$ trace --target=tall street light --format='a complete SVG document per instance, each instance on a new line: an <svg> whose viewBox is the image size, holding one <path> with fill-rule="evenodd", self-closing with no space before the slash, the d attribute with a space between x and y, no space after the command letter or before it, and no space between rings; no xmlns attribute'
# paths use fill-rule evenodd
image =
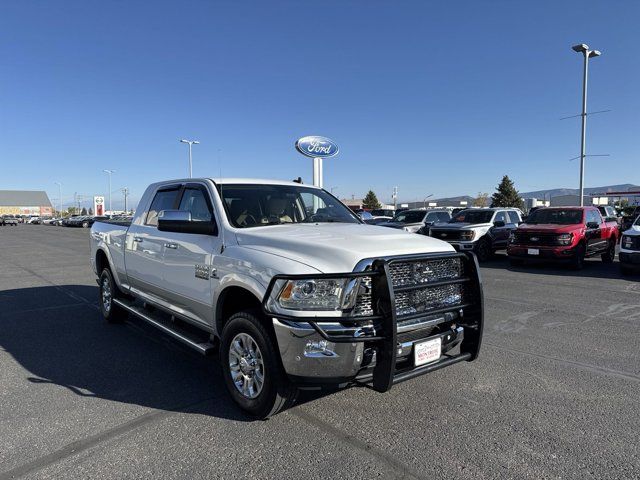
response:
<svg viewBox="0 0 640 480"><path fill-rule="evenodd" d="M583 87L582 110L581 116L582 118L581 140L580 171L580 206L584 206L584 174L586 142L587 96L588 62L589 58L600 56L601 52L597 50L590 50L587 44L579 44L572 47L573 50L578 53L582 53L584 58L583 73Z"/></svg>
<svg viewBox="0 0 640 480"><path fill-rule="evenodd" d="M196 145L200 143L199 141L195 140L191 140L181 139L180 141L181 143L185 143L189 145L189 178L192 178L192 145L196 144Z"/></svg>
<svg viewBox="0 0 640 480"><path fill-rule="evenodd" d="M61 188L61 182L54 182L54 184L58 185L59 193L59 215L62 216L62 207Z"/></svg>
<svg viewBox="0 0 640 480"><path fill-rule="evenodd" d="M112 195L111 191L112 187L112 174L116 171L114 170L105 169L102 171L108 174L109 181L108 185L109 185L108 189L109 197L109 210L111 215L113 214L112 205Z"/></svg>
<svg viewBox="0 0 640 480"><path fill-rule="evenodd" d="M426 200L432 197L433 195L434 194L430 194L424 198L423 203L423 208L427 209L426 208Z"/></svg>

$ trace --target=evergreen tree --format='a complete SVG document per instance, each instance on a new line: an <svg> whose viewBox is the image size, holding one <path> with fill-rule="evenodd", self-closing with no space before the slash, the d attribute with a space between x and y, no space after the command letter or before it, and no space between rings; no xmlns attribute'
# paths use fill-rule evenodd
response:
<svg viewBox="0 0 640 480"><path fill-rule="evenodd" d="M381 207L380 203L377 198L376 194L371 190L369 190L363 200L363 207L366 209L377 209Z"/></svg>
<svg viewBox="0 0 640 480"><path fill-rule="evenodd" d="M87 213L87 209L83 207L81 211L81 215L85 215L86 217Z"/></svg>
<svg viewBox="0 0 640 480"><path fill-rule="evenodd" d="M505 175L496 189L496 191L492 196L492 207L513 207L523 209L524 207L524 203L520 197L518 192L515 188L513 181L506 175Z"/></svg>

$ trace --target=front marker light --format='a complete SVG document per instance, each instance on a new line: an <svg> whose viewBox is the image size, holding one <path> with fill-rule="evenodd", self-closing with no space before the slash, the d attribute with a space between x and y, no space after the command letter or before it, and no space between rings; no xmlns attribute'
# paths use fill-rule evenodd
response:
<svg viewBox="0 0 640 480"><path fill-rule="evenodd" d="M306 279L302 280L288 280L280 292L277 302L282 308L290 310L307 310L328 311L341 309L342 303L342 299L348 279Z"/></svg>

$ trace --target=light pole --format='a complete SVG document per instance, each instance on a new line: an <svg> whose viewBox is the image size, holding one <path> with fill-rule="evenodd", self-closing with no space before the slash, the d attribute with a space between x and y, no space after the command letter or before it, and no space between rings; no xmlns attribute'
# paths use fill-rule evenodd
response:
<svg viewBox="0 0 640 480"><path fill-rule="evenodd" d="M192 145L196 144L196 145L200 143L199 141L195 140L191 140L181 139L180 142L188 144L189 148L189 178L192 178Z"/></svg>
<svg viewBox="0 0 640 480"><path fill-rule="evenodd" d="M105 169L102 171L108 174L109 181L108 183L109 203L109 210L112 215L112 195L111 191L112 179L112 174L116 171L114 170Z"/></svg>
<svg viewBox="0 0 640 480"><path fill-rule="evenodd" d="M61 182L54 182L54 184L58 185L59 193L59 215L61 218L62 214L62 207L61 188Z"/></svg>
<svg viewBox="0 0 640 480"><path fill-rule="evenodd" d="M588 63L589 58L600 56L601 52L597 50L590 50L587 44L579 44L572 47L575 52L582 53L584 58L583 73L583 86L582 107L582 111L581 115L582 119L581 140L580 171L580 190L579 194L580 198L580 206L584 206L584 177L585 157L586 143L587 95Z"/></svg>
<svg viewBox="0 0 640 480"><path fill-rule="evenodd" d="M427 209L426 208L426 201L427 199L432 197L433 195L434 194L430 194L424 198L423 203L423 208Z"/></svg>

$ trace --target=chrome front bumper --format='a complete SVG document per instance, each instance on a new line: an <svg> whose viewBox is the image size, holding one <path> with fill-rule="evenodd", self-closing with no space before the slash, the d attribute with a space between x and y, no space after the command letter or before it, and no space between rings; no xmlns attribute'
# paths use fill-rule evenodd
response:
<svg viewBox="0 0 640 480"><path fill-rule="evenodd" d="M365 342L351 343L336 343L325 340L311 327L307 324L273 318L273 323L282 362L286 374L296 383L304 385L334 385L347 384L367 376L377 364L375 350L368 347ZM413 368L413 353L415 344L437 337L442 337L442 361L451 358L449 353L459 354L458 348L464 338L464 327L455 325L450 330L432 335L427 334L402 341L399 337L395 360L409 370ZM342 334L349 334L350 329L338 325L334 327L327 325L323 328Z"/></svg>

